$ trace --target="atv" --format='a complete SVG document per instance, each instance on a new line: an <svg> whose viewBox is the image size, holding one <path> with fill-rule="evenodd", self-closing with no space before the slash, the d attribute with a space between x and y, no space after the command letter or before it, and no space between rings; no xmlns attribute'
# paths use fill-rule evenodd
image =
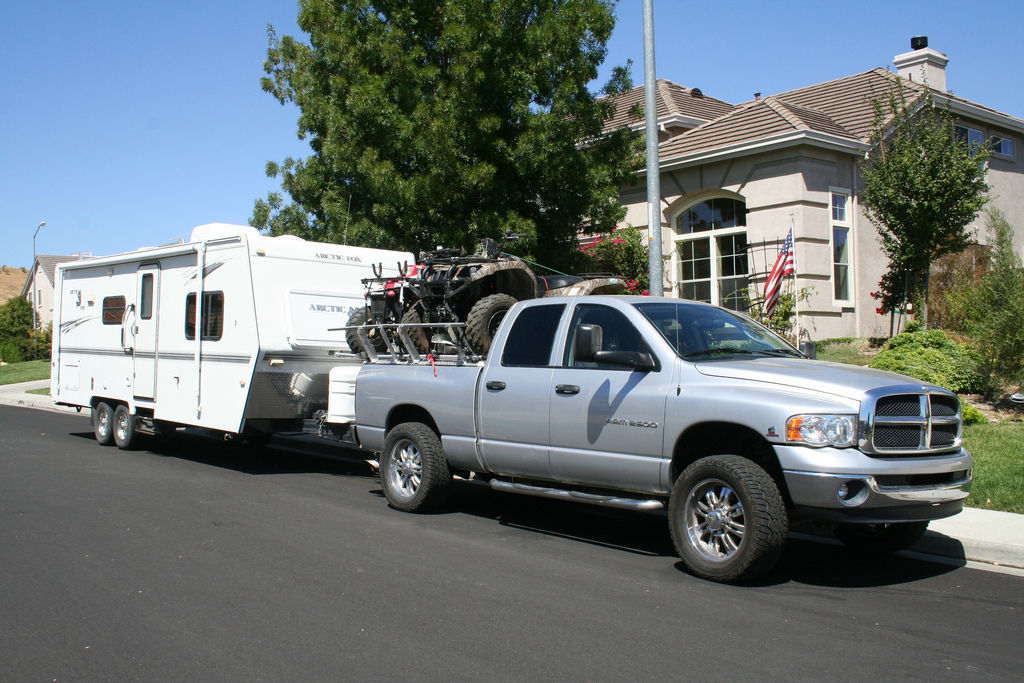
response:
<svg viewBox="0 0 1024 683"><path fill-rule="evenodd" d="M484 239L474 254L464 257L458 250L441 248L421 254L416 265L399 265L400 277L382 278L382 268L374 267L374 277L362 280L367 289L367 306L354 312L348 322L346 337L352 352L363 351L355 327L369 324L368 337L377 352L388 348L381 325L406 324L419 352L428 353L438 344L453 344L481 357L486 355L499 325L509 308L518 301L548 296L616 293L626 288L622 278L604 274L537 276L525 261L502 251L505 244L523 236L508 232L500 240ZM428 340L426 330L449 323L464 323L449 328L447 335L434 335Z"/></svg>

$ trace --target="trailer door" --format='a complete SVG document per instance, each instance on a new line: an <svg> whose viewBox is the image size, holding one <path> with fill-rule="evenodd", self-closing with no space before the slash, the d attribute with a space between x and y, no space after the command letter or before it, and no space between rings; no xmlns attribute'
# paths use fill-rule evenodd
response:
<svg viewBox="0 0 1024 683"><path fill-rule="evenodd" d="M133 353L134 365L134 397L139 398L155 398L159 317L160 267L158 263L149 263L139 267L137 277L137 296L138 306L134 329L134 349Z"/></svg>

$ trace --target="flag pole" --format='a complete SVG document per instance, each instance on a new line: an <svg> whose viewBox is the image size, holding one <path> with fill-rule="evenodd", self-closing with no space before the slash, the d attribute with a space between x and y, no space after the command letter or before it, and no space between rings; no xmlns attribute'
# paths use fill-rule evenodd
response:
<svg viewBox="0 0 1024 683"><path fill-rule="evenodd" d="M795 215L790 211L791 225L790 235L794 235L792 248L793 252L793 260L794 264L793 271L794 299L794 328L797 348L800 348L801 334L801 329L799 323L799 291L797 285L797 270L795 254L796 248L796 239L794 234L795 228Z"/></svg>

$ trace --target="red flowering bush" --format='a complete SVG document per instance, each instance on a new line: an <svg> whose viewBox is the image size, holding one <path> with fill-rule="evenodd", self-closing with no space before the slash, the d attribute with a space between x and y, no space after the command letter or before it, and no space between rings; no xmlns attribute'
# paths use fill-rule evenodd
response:
<svg viewBox="0 0 1024 683"><path fill-rule="evenodd" d="M599 237L589 244L583 246L579 249L590 261L589 268L595 272L610 272L623 278L627 286L627 293L649 295L648 249L639 229L630 226L623 228L616 228L613 232Z"/></svg>

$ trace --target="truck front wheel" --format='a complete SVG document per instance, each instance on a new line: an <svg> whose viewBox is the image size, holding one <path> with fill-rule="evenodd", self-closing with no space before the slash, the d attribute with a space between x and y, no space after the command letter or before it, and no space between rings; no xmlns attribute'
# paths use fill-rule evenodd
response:
<svg viewBox="0 0 1024 683"><path fill-rule="evenodd" d="M452 481L443 447L437 434L424 424L410 422L399 424L389 432L384 442L380 464L382 488L391 507L405 512L427 512L438 507L446 499Z"/></svg>
<svg viewBox="0 0 1024 683"><path fill-rule="evenodd" d="M859 552L878 555L894 553L909 548L923 537L928 527L928 521L884 524L838 524L834 531L836 537L848 547Z"/></svg>
<svg viewBox="0 0 1024 683"><path fill-rule="evenodd" d="M783 499L775 482L766 471L751 460L734 455L721 455L703 458L689 465L677 480L672 492L669 512L670 528L674 544L682 560L694 574L707 579L723 582L749 580L767 572L776 564L784 549L788 528L788 519Z"/></svg>

